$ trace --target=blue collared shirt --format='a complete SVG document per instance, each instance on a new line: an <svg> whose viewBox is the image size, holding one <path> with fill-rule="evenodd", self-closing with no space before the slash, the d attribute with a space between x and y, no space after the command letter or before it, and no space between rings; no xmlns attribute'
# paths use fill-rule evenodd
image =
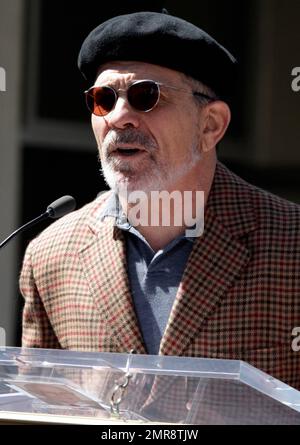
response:
<svg viewBox="0 0 300 445"><path fill-rule="evenodd" d="M177 292L187 261L192 249L194 238L188 238L184 234L177 237L162 249L155 252L139 231L129 223L126 216L123 212L117 196L113 193L108 199L101 213L102 221L107 217L115 218L116 226L124 231L126 242L126 253L129 281L135 309L145 344L149 354L158 354L160 344Z"/></svg>

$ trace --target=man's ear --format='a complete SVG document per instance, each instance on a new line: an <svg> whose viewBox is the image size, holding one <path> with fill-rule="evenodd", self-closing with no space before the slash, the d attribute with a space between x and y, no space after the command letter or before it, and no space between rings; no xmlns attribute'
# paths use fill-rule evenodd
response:
<svg viewBox="0 0 300 445"><path fill-rule="evenodd" d="M229 125L231 118L231 112L229 106L225 102L221 101L214 101L205 106L202 117L202 148L203 152L207 152L216 147L218 143L223 137Z"/></svg>

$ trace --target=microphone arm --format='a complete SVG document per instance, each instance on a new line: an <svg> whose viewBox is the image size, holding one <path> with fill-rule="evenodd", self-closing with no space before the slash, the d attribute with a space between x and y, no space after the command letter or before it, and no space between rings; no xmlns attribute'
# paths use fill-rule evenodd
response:
<svg viewBox="0 0 300 445"><path fill-rule="evenodd" d="M40 222L41 221L47 219L50 215L46 212L45 212L39 216L16 230L11 234L3 241L2 241L0 245L0 249L5 246L8 242L18 234Z"/></svg>
<svg viewBox="0 0 300 445"><path fill-rule="evenodd" d="M27 223L16 230L0 243L0 249L5 246L8 242L18 234L40 222L48 218L57 219L74 210L76 206L76 202L74 198L70 196L63 196L52 203L48 206L46 211L42 214Z"/></svg>

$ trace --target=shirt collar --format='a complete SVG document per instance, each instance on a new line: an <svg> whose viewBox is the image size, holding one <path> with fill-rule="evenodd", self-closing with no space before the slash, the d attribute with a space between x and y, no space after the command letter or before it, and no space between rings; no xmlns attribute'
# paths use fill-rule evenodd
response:
<svg viewBox="0 0 300 445"><path fill-rule="evenodd" d="M127 230L128 230L129 223L126 215L123 211L119 200L118 195L112 192L108 199L107 199L99 216L102 223L106 218L114 218L117 226L118 227L124 230L126 226Z"/></svg>

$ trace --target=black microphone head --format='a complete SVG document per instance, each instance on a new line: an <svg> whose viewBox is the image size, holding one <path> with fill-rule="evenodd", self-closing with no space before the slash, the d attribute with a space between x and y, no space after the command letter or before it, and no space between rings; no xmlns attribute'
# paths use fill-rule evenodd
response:
<svg viewBox="0 0 300 445"><path fill-rule="evenodd" d="M75 199L71 196L66 195L56 200L47 207L47 214L48 212L50 218L56 219L61 217L72 211L76 208L76 203Z"/></svg>

